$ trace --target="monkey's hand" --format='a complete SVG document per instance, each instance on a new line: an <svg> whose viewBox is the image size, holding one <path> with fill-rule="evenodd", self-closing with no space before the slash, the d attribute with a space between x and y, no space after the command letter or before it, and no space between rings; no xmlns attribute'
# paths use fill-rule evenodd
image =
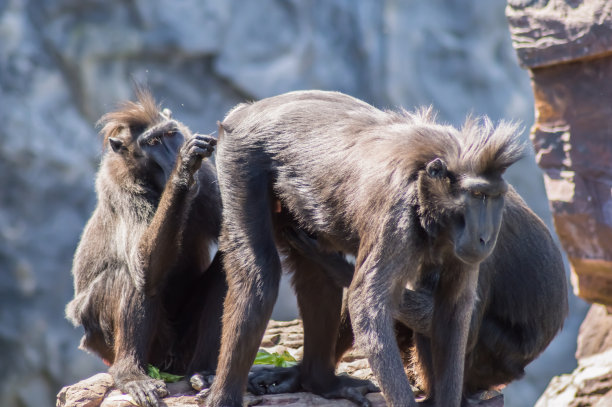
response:
<svg viewBox="0 0 612 407"><path fill-rule="evenodd" d="M296 392L301 390L299 370L297 366L291 367L277 367L262 365L257 365L252 367L248 377L248 381L247 390L255 395L289 393Z"/></svg>
<svg viewBox="0 0 612 407"><path fill-rule="evenodd" d="M181 148L179 152L177 163L179 182L183 183L191 187L195 184L196 180L194 175L201 166L203 159L211 156L217 141L212 136L199 134L195 134L191 139L187 140Z"/></svg>
<svg viewBox="0 0 612 407"><path fill-rule="evenodd" d="M121 391L130 395L134 400L138 406L145 407L161 407L161 398L162 398L168 395L168 391L164 382L159 380L149 378L147 379L142 379L129 381L120 386L118 385Z"/></svg>

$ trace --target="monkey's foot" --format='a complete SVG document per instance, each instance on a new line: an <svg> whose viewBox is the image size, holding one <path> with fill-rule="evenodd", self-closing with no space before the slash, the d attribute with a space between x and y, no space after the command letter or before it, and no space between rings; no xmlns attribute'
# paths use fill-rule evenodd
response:
<svg viewBox="0 0 612 407"><path fill-rule="evenodd" d="M371 407L371 402L364 396L368 393L373 392L380 392L380 389L368 380L357 379L346 375L334 376L330 383L318 383L314 385L302 382L298 366L285 368L268 366L254 366L249 374L248 387L249 392L258 395L268 394L291 393L305 390L319 395L328 399L337 398L347 399L362 407Z"/></svg>
<svg viewBox="0 0 612 407"><path fill-rule="evenodd" d="M371 407L371 402L364 396L368 393L375 392L380 392L380 389L370 381L351 377L347 375L340 375L335 377L338 379L336 384L324 391L317 393L326 398L340 398L349 400L362 407Z"/></svg>
<svg viewBox="0 0 612 407"><path fill-rule="evenodd" d="M206 402L207 399L210 394L210 388L206 388L198 392L195 397L198 404L202 404Z"/></svg>
<svg viewBox="0 0 612 407"><path fill-rule="evenodd" d="M263 366L257 365L252 367L249 373L247 390L253 394L258 395L268 394L291 393L296 392L301 390L299 370L297 366L285 368L281 367Z"/></svg>
<svg viewBox="0 0 612 407"><path fill-rule="evenodd" d="M161 399L169 394L167 388L163 381L154 379L144 379L140 380L136 380L130 381L121 386L121 390L131 396L138 406L145 407L161 407Z"/></svg>

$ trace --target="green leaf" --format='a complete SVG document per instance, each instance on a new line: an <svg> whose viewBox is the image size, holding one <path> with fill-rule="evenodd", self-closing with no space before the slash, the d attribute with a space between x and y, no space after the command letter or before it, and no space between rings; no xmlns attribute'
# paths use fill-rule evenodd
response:
<svg viewBox="0 0 612 407"><path fill-rule="evenodd" d="M166 383L172 383L180 381L184 376L176 375L164 372L162 372L156 367L150 364L147 367L147 373L152 379L162 380Z"/></svg>
<svg viewBox="0 0 612 407"><path fill-rule="evenodd" d="M296 359L290 354L286 350L281 354L275 353L271 353L261 348L258 352L253 365L271 365L279 367L290 367L296 365L297 363Z"/></svg>
<svg viewBox="0 0 612 407"><path fill-rule="evenodd" d="M150 377L154 379L161 380L161 377L160 370L156 367L150 364L148 364L147 369L147 373Z"/></svg>

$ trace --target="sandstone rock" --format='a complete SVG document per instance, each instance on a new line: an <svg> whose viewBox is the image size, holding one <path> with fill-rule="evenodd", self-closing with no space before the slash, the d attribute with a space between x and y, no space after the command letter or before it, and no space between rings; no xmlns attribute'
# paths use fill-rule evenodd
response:
<svg viewBox="0 0 612 407"><path fill-rule="evenodd" d="M106 373L100 373L80 382L75 385L63 387L57 396L56 407L96 407L100 405L114 385L112 377Z"/></svg>
<svg viewBox="0 0 612 407"><path fill-rule="evenodd" d="M571 407L596 406L600 407L609 406L612 399L612 373L610 369L612 365L612 348L604 352L579 360L577 368L571 374L555 377L536 404L535 407Z"/></svg>
<svg viewBox="0 0 612 407"><path fill-rule="evenodd" d="M580 328L578 336L578 347L576 353L576 358L580 359L600 353L612 348L612 313L609 307L598 304L593 304Z"/></svg>
<svg viewBox="0 0 612 407"><path fill-rule="evenodd" d="M604 0L564 1L560 0L540 1L518 1L511 1L507 9L515 47L523 64L531 69L532 85L535 98L536 119L531 136L536 152L536 160L545 173L545 184L552 207L555 227L572 267L574 289L579 296L589 301L612 305L612 168L610 164L612 160L612 106L608 101L612 86L608 79L612 72L612 3Z"/></svg>

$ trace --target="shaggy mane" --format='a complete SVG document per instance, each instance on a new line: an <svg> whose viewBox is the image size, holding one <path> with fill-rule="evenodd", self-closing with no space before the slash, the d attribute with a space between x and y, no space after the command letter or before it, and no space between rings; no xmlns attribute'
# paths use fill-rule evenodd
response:
<svg viewBox="0 0 612 407"><path fill-rule="evenodd" d="M401 165L413 177L436 157L445 161L450 171L459 174L486 175L501 173L508 167L525 155L526 147L520 136L519 124L502 120L496 127L488 117L477 118L468 117L461 129L436 122L436 112L430 107L425 107L412 112L402 110L395 112L387 112L389 116L388 122L383 124L390 135L389 141L392 147L383 151L392 151L391 166Z"/></svg>
<svg viewBox="0 0 612 407"><path fill-rule="evenodd" d="M103 137L105 145L110 137L117 133L116 132L125 127L132 128L142 128L161 121L163 119L160 106L156 102L152 94L149 89L139 85L135 85L136 102L131 101L127 101L120 103L118 109L103 115L97 123L97 126L102 126L100 133Z"/></svg>
<svg viewBox="0 0 612 407"><path fill-rule="evenodd" d="M460 161L466 169L475 174L486 174L501 173L511 165L523 157L526 153L526 146L519 136L520 132L518 123L502 121L495 127L488 117L477 118L468 117L460 131L462 149Z"/></svg>

